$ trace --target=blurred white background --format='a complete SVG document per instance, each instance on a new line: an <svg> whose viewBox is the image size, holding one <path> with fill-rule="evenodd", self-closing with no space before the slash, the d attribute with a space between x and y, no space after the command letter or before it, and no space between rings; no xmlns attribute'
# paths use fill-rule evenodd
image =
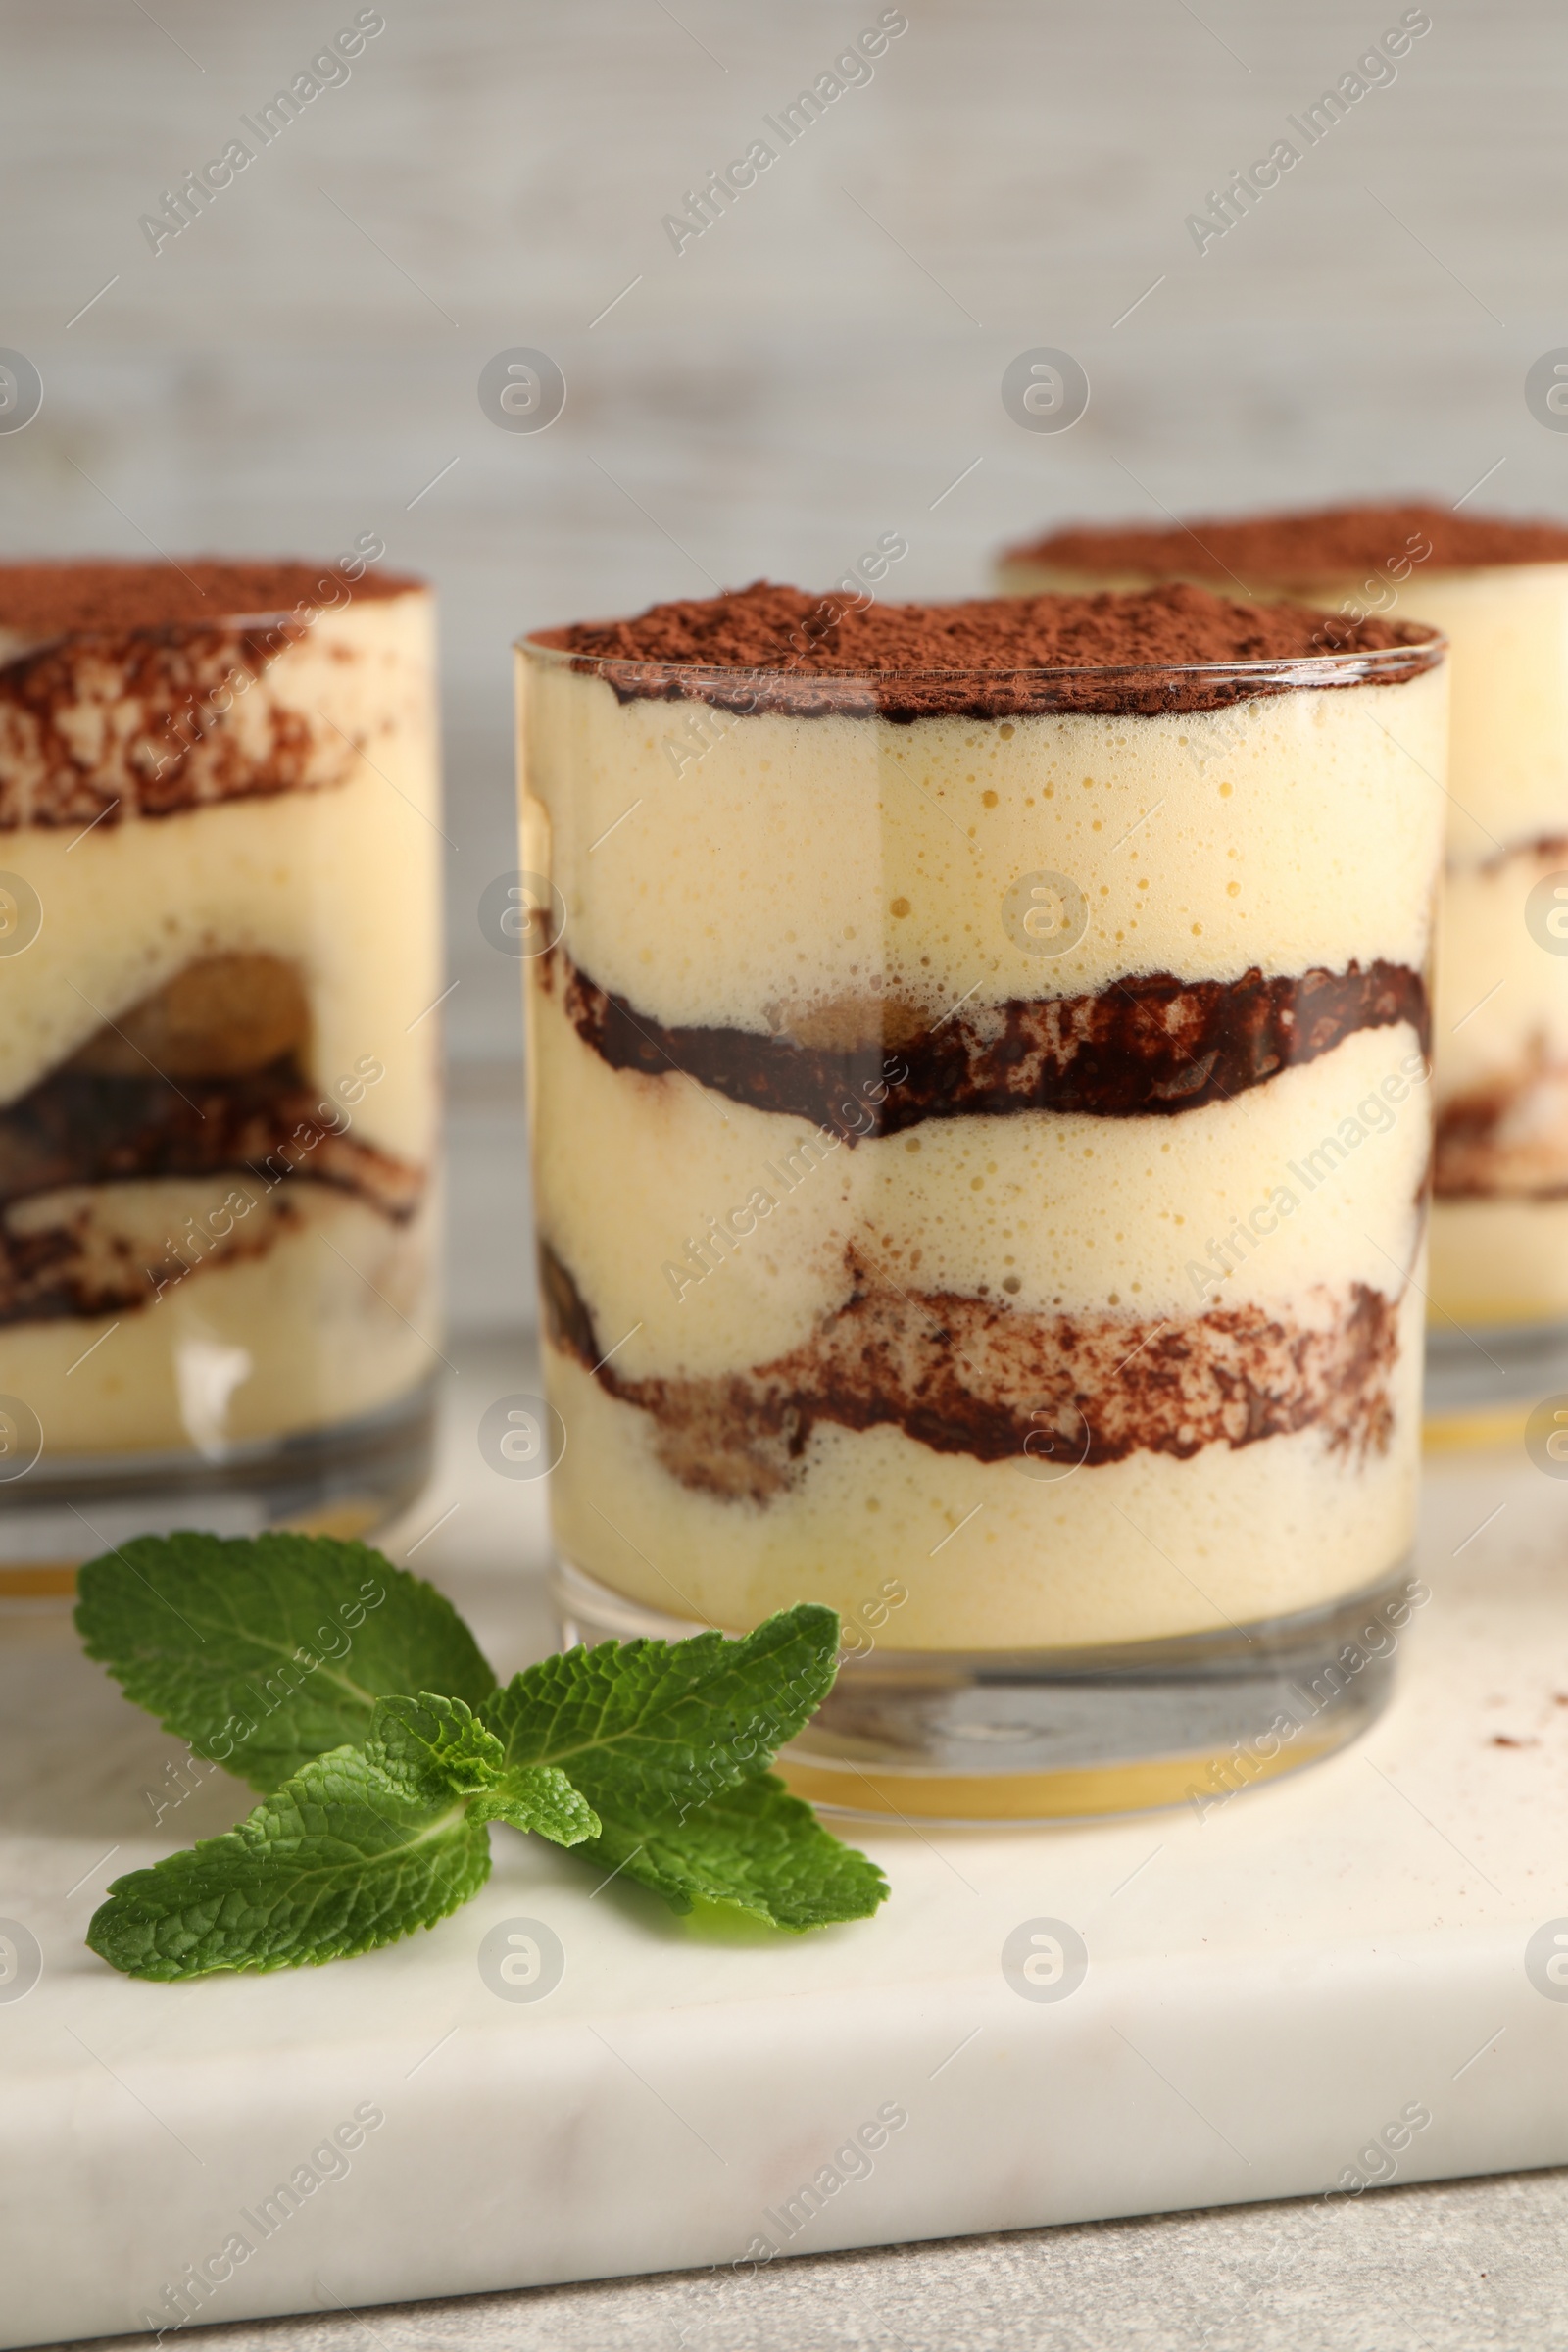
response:
<svg viewBox="0 0 1568 2352"><path fill-rule="evenodd" d="M1406 13L1401 0L903 0L909 27L725 216L677 255L661 222L883 14L879 0L383 0L384 28L203 214L154 255L137 222L357 17L356 0L3 0L3 343L42 370L44 409L27 430L0 437L6 552L333 552L374 528L393 563L429 571L442 593L449 795L456 1309L468 1326L515 1322L527 1307L516 965L486 947L474 906L513 851L509 642L520 629L757 577L826 585L886 530L910 543L887 589L900 597L981 588L995 543L1055 518L1224 509L1411 489L1497 508L1568 514L1568 435L1544 429L1524 403L1526 368L1568 336L1562 132L1568 16L1548 0L1430 0L1431 27L1231 232L1199 253L1184 220L1273 142ZM1071 351L1094 386L1088 416L1062 435L1021 430L999 397L1005 363L1040 344ZM498 430L475 396L483 363L515 345L548 351L567 378L566 411L545 433Z"/></svg>

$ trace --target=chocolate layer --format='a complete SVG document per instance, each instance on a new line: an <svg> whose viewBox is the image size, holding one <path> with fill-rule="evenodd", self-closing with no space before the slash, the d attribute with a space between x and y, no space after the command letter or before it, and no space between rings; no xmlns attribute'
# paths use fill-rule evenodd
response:
<svg viewBox="0 0 1568 2352"><path fill-rule="evenodd" d="M1398 1352L1397 1301L1363 1284L1313 1294L1318 1319L1294 1323L1250 1304L1156 1324L1122 1315L1046 1316L948 1293L911 1294L879 1281L874 1268L850 1260L851 1295L805 1346L771 1362L725 1376L702 1379L626 1378L604 1354L592 1316L567 1268L542 1247L542 1283L550 1337L612 1396L651 1415L660 1461L682 1485L728 1499L765 1503L802 1482L811 1433L820 1422L859 1431L891 1426L936 1452L965 1454L983 1462L1016 1461L1024 1473L1045 1476L1114 1463L1140 1450L1188 1459L1214 1443L1236 1448L1315 1427L1330 1453L1387 1452L1394 1427L1390 1383Z"/></svg>
<svg viewBox="0 0 1568 2352"><path fill-rule="evenodd" d="M324 721L315 724L255 690L274 658L307 633L297 621L281 619L268 627L172 625L76 633L0 664L0 832L25 826L113 828L132 816L157 817L219 803L332 786L345 780L364 742L352 742Z"/></svg>
<svg viewBox="0 0 1568 2352"><path fill-rule="evenodd" d="M303 1186L319 1185L354 1198L395 1225L411 1220L424 1197L424 1172L330 1127L335 1108L307 1086L295 1061L286 1056L267 1069L235 1078L189 1081L182 1091L164 1081L57 1072L0 1116L0 1324L96 1316L147 1306L188 1268L181 1252L194 1246L194 1269L265 1253L294 1221L291 1203ZM184 1231L162 1232L132 1247L116 1212L116 1187L140 1179L234 1178L233 1213L189 1246Z"/></svg>
<svg viewBox="0 0 1568 2352"><path fill-rule="evenodd" d="M424 1173L330 1127L334 1107L309 1087L291 1055L238 1077L186 1081L183 1090L153 1074L138 1079L59 1070L0 1115L0 1323L91 1315L149 1304L156 1294L159 1271L114 1237L113 1188L119 1183L164 1177L234 1177L238 1191L253 1203L283 1204L289 1190L310 1182L352 1196L396 1225L410 1220L423 1199ZM104 1188L100 1202L74 1199L58 1218L15 1217L16 1205L79 1187ZM244 1228L220 1255L257 1255L274 1240L278 1221L274 1212ZM180 1235L161 1237L156 1256L178 1248ZM181 1270L177 1256L165 1265L165 1278Z"/></svg>
<svg viewBox="0 0 1568 2352"><path fill-rule="evenodd" d="M186 1080L183 1091L155 1073L133 1078L57 1070L0 1115L0 1205L61 1187L174 1176L256 1175L264 1183L301 1175L356 1196L394 1222L406 1222L419 1203L423 1173L330 1126L333 1107L310 1087L294 1058L284 1055L265 1069L235 1077Z"/></svg>
<svg viewBox="0 0 1568 2352"><path fill-rule="evenodd" d="M123 1208L112 1187L48 1196L23 1205L20 1215L0 1215L0 1325L120 1316L146 1307L188 1274L263 1257L299 1223L299 1191L267 1193L252 1184L253 1204L238 1219L232 1198L220 1232L169 1232L166 1224L135 1238L124 1231Z"/></svg>
<svg viewBox="0 0 1568 2352"><path fill-rule="evenodd" d="M1568 1070L1538 1054L1528 1068L1507 1074L1442 1104L1437 1113L1434 1171L1434 1196L1443 1200L1504 1199L1542 1201L1568 1199Z"/></svg>
<svg viewBox="0 0 1568 2352"><path fill-rule="evenodd" d="M1246 605L1180 582L1137 594L979 599L948 604L891 605L836 594L823 597L762 581L723 596L656 606L636 618L542 630L527 643L571 656L575 667L603 675L620 700L697 700L744 714L779 710L797 716L878 716L901 724L944 714L995 718L1061 711L1154 715L1214 710L1261 695L1408 677L1440 662L1445 648L1437 632L1414 623L1349 619L1285 604Z"/></svg>
<svg viewBox="0 0 1568 2352"><path fill-rule="evenodd" d="M1431 1020L1424 979L1408 967L1383 962L1266 979L1255 967L1234 982L1184 982L1169 974L1133 976L1094 995L964 1006L933 1027L918 1029L896 1009L866 1000L867 1042L844 1050L728 1028L662 1025L576 970L559 946L538 961L542 986L562 989L566 1011L581 1037L612 1067L660 1077L677 1071L749 1107L802 1117L857 1135L895 1134L930 1118L1043 1110L1109 1117L1173 1114L1232 1098L1293 1064L1314 1060L1360 1029L1409 1024L1427 1049Z"/></svg>
<svg viewBox="0 0 1568 2352"><path fill-rule="evenodd" d="M1568 836L1556 832L1511 842L1495 851L1493 855L1478 861L1475 870L1487 873L1499 871L1514 860L1535 862L1545 868L1568 863Z"/></svg>
<svg viewBox="0 0 1568 2352"><path fill-rule="evenodd" d="M297 970L279 958L248 953L200 958L113 1023L105 1023L67 1062L0 1113L0 1322L100 1314L149 1303L161 1277L117 1227L114 1188L148 1179L235 1177L247 1219L265 1200L268 1214L199 1246L201 1263L263 1253L289 1219L287 1195L306 1181L351 1195L396 1225L410 1220L423 1199L424 1172L361 1142L348 1130L349 1113L309 1087L302 1064L310 1012ZM157 1237L154 1257L182 1246L178 1236ZM177 1256L163 1271L178 1277L182 1262Z"/></svg>

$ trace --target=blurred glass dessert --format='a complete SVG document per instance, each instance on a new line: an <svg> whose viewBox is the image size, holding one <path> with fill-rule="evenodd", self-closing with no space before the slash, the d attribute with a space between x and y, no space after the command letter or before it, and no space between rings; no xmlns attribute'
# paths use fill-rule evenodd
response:
<svg viewBox="0 0 1568 2352"><path fill-rule="evenodd" d="M1403 623L1337 624L1284 604L1250 610L1187 585L1136 596L873 608L761 584L733 595L534 635L521 646L525 862L557 904L528 967L538 1215L550 1323L547 1377L567 1440L551 1491L572 1623L625 1628L640 1610L741 1629L798 1598L824 1599L906 1661L995 1729L987 1689L1016 1712L1107 1646L1156 1666L1169 1645L1328 1620L1400 1571L1410 1542L1419 1415L1421 1271L1428 1157L1426 967L1441 827L1446 690L1441 639ZM922 1775L952 1782L959 1732L908 1729L894 1772L907 1805ZM1084 1754L1056 1757L1076 1787L1044 1798L1030 1740L1007 1759L1031 1788L984 1811L1086 1806ZM1159 1735L1136 1723L1095 1752L1145 1758L1160 1738L1185 1758L1204 1740L1175 1702ZM855 1707L855 1669L834 1703L847 1753L873 1755ZM1035 1665L982 1677L954 1662L981 1653Z"/></svg>
<svg viewBox="0 0 1568 2352"><path fill-rule="evenodd" d="M282 1515L346 1529L383 1517L421 1478L437 1310L432 1230L440 956L430 595L419 581L381 570L364 545L337 564L78 563L0 565L0 1592L141 1526L210 1524L234 1533Z"/></svg>
<svg viewBox="0 0 1568 2352"><path fill-rule="evenodd" d="M1007 551L999 581L1011 592L1139 588L1179 577L1233 595L1291 597L1349 615L1397 612L1441 627L1451 646L1451 729L1446 861L1434 1030L1437 1128L1431 1271L1434 1406L1440 1427L1462 1435L1476 1409L1522 1413L1555 1374L1542 1343L1568 1339L1568 526L1413 504L1361 506L1147 529L1074 527Z"/></svg>

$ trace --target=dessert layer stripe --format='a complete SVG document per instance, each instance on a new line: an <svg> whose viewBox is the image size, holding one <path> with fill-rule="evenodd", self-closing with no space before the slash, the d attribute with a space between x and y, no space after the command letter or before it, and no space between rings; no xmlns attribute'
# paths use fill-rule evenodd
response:
<svg viewBox="0 0 1568 2352"><path fill-rule="evenodd" d="M425 1172L327 1123L345 1115L309 1087L292 1055L235 1077L191 1079L183 1089L162 1078L110 1076L70 1069L54 1072L0 1118L0 1325L94 1315L152 1303L157 1278L125 1240L115 1238L114 1191L151 1179L234 1176L249 1201L306 1182L350 1196L394 1225L406 1224L418 1210L425 1189ZM58 1193L74 1196L58 1215L11 1212ZM246 1240L245 1254L264 1254L273 1233L270 1221ZM106 1187L103 1198L86 1201L74 1188Z"/></svg>
<svg viewBox="0 0 1568 2352"><path fill-rule="evenodd" d="M423 1188L423 1172L323 1122L323 1103L289 1056L266 1069L231 1078L188 1080L186 1093L162 1078L124 1078L59 1070L0 1116L0 1204L69 1185L272 1169L279 1176L299 1173L354 1195L395 1222L405 1222L417 1206Z"/></svg>
<svg viewBox="0 0 1568 2352"><path fill-rule="evenodd" d="M240 694L263 678L274 660L308 633L289 619L267 630L169 626L70 636L0 665L0 830L123 822L128 815L154 817L236 798L275 795L343 780L356 747L264 697L253 726L242 731L220 723Z"/></svg>
<svg viewBox="0 0 1568 2352"><path fill-rule="evenodd" d="M1424 978L1409 967L1383 961L1268 979L1255 967L1234 982L1182 981L1168 973L1132 976L1095 994L965 1007L912 1036L896 1009L867 1001L867 1021L881 1032L864 1043L836 1050L719 1026L663 1026L593 981L557 947L541 961L541 985L562 988L567 1013L578 1033L610 1066L657 1077L677 1071L749 1107L844 1127L840 1109L847 1088L857 1092L846 1139L896 1133L933 1118L1046 1110L1111 1118L1174 1114L1237 1096L1289 1066L1317 1059L1358 1031L1408 1024L1429 1048L1430 1013Z"/></svg>
<svg viewBox="0 0 1568 2352"><path fill-rule="evenodd" d="M222 1223L185 1226L186 1187L155 1186L97 1191L74 1188L31 1201L23 1217L0 1226L0 1327L38 1329L66 1321L90 1321L111 1315L123 1317L158 1304L163 1291L193 1273L208 1281L215 1269L266 1258L302 1225L293 1190L259 1199L261 1213L239 1224L234 1213L245 1204L236 1194L207 1216L221 1215ZM147 1223L148 1193L167 1195Z"/></svg>
<svg viewBox="0 0 1568 2352"><path fill-rule="evenodd" d="M1317 1427L1329 1452L1359 1457L1388 1450L1395 1421L1391 1386L1398 1354L1398 1301L1364 1283L1316 1290L1296 1316L1250 1303L1155 1324L1129 1315L1036 1315L950 1293L913 1293L880 1283L872 1267L851 1260L852 1293L806 1345L769 1363L710 1378L626 1378L605 1357L593 1316L567 1267L543 1244L540 1275L550 1337L612 1396L650 1414L662 1467L684 1487L762 1504L802 1483L807 1446L818 1421L859 1431L890 1425L934 1451L1017 1463L1046 1477L1121 1461L1140 1450L1188 1459L1215 1443L1236 1450L1273 1437Z"/></svg>
<svg viewBox="0 0 1568 2352"><path fill-rule="evenodd" d="M1433 1186L1437 1199L1450 1200L1502 1198L1543 1201L1568 1198L1568 1067L1544 1055L1538 1045L1527 1066L1448 1100L1437 1112Z"/></svg>

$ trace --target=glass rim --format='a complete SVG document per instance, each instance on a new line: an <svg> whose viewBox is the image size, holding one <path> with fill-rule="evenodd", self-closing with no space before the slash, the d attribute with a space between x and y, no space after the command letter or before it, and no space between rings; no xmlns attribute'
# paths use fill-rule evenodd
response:
<svg viewBox="0 0 1568 2352"><path fill-rule="evenodd" d="M546 644L528 633L514 640L516 654L543 670L567 670L604 680L620 700L692 701L746 710L895 717L1081 715L1198 715L1250 700L1304 691L1400 683L1443 666L1450 650L1443 632L1429 628L1419 640L1392 647L1337 650L1328 647L1283 657L1207 662L992 666L911 665L887 669L818 670L799 664L715 664L646 656L597 655Z"/></svg>
<svg viewBox="0 0 1568 2352"><path fill-rule="evenodd" d="M1438 667L1450 650L1447 636L1431 627L1424 638L1402 646L1360 649L1321 649L1299 655L1206 662L1165 662L973 665L911 664L876 669L818 670L787 662L753 664L695 662L655 656L601 656L545 644L528 632L514 639L514 650L551 666L567 666L584 674L642 673L738 682L756 678L822 688L932 679L998 680L1021 678L1062 680L1174 677L1200 679L1282 677L1294 671L1418 671Z"/></svg>

